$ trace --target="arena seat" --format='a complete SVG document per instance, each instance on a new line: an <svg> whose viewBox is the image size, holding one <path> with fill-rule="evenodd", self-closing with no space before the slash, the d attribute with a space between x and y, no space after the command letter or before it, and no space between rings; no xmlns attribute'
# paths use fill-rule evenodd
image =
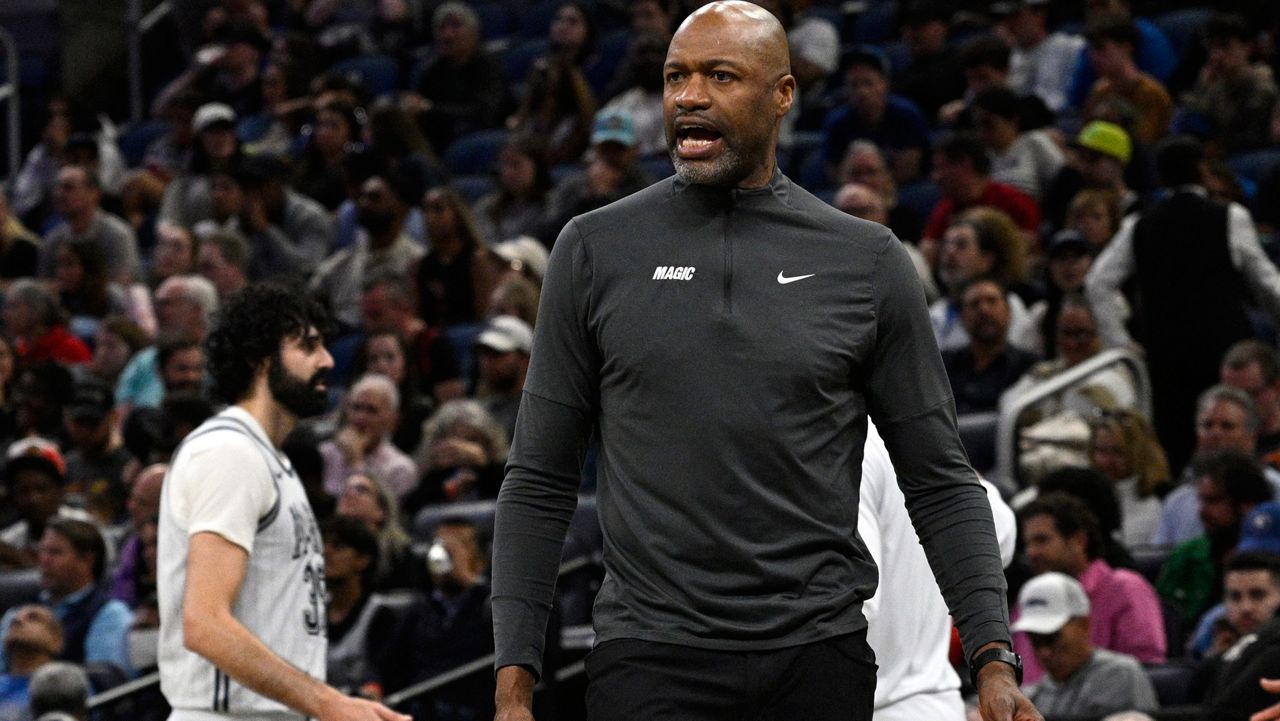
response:
<svg viewBox="0 0 1280 721"><path fill-rule="evenodd" d="M506 50L502 56L504 71L509 82L517 88L522 89L529 74L529 70L537 59L548 52L549 43L546 37L527 39L513 45Z"/></svg>
<svg viewBox="0 0 1280 721"><path fill-rule="evenodd" d="M456 176L449 181L449 185L455 189L464 199L469 204L474 205L478 200L496 189L497 185L493 177L487 174Z"/></svg>
<svg viewBox="0 0 1280 721"><path fill-rule="evenodd" d="M456 517L463 517L472 521L486 538L491 539L493 534L495 505L493 499L469 502L436 504L426 506L419 510L414 519L411 533L415 541L430 543L434 536L435 530L445 518Z"/></svg>
<svg viewBox="0 0 1280 721"><path fill-rule="evenodd" d="M125 161L130 168L140 166L145 156L148 146L163 135L168 129L168 125L164 120L151 119L129 124L122 132L117 142L118 147Z"/></svg>
<svg viewBox="0 0 1280 721"><path fill-rule="evenodd" d="M533 38L543 38L548 35L551 23L560 5L563 0L541 0L527 6L519 21L519 31L522 36Z"/></svg>
<svg viewBox="0 0 1280 721"><path fill-rule="evenodd" d="M40 589L39 569L26 569L0 572L0 614L15 606L38 601Z"/></svg>
<svg viewBox="0 0 1280 721"><path fill-rule="evenodd" d="M1181 56L1189 45L1199 41L1202 29L1207 21L1215 11L1208 7L1191 7L1159 13L1151 18L1152 23L1166 35L1176 55Z"/></svg>
<svg viewBox="0 0 1280 721"><path fill-rule="evenodd" d="M337 62L331 67L331 71L347 75L353 74L358 77L372 95L378 97L393 93L402 88L402 78L399 64L393 59L384 55L365 55L350 58Z"/></svg>
<svg viewBox="0 0 1280 721"><path fill-rule="evenodd" d="M486 174L492 171L496 160L507 137L507 131L500 129L473 132L459 137L449 146L444 155L443 162L451 176L461 176Z"/></svg>
<svg viewBox="0 0 1280 721"><path fill-rule="evenodd" d="M1195 669L1187 663L1177 661L1164 664L1146 666L1145 670L1154 687L1161 707L1168 707L1186 704L1191 701L1192 682L1195 676Z"/></svg>
<svg viewBox="0 0 1280 721"><path fill-rule="evenodd" d="M852 41L856 43L880 43L889 39L893 36L895 28L897 3L888 0L871 0L857 17L853 24Z"/></svg>
<svg viewBox="0 0 1280 721"><path fill-rule="evenodd" d="M506 37L511 34L512 26L512 20L508 5L501 2L480 2L470 6L479 17L483 39L492 40Z"/></svg>

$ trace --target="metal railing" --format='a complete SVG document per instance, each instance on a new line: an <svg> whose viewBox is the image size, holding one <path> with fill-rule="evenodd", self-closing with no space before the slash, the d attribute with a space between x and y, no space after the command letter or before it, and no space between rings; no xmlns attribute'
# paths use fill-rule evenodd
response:
<svg viewBox="0 0 1280 721"><path fill-rule="evenodd" d="M133 122L140 122L145 116L142 75L142 37L171 11L170 0L164 0L146 14L142 14L142 0L129 0L125 20L128 38L128 63L130 106L130 117Z"/></svg>
<svg viewBox="0 0 1280 721"><path fill-rule="evenodd" d="M1111 348L1051 377L1036 385L1010 402L1001 406L997 428L996 450L997 460L994 483L1018 489L1017 472L1019 449L1017 433L1019 418L1024 411L1038 403L1086 381L1096 373L1114 365L1128 366L1134 380L1137 408L1150 417L1152 406L1151 386L1144 359L1135 351L1125 348Z"/></svg>
<svg viewBox="0 0 1280 721"><path fill-rule="evenodd" d="M17 178L21 162L21 126L19 80L19 53L12 34L4 28L0 27L0 45L3 45L6 73L6 82L0 86L0 102L6 103L8 128L7 146L9 179Z"/></svg>
<svg viewBox="0 0 1280 721"><path fill-rule="evenodd" d="M384 698L383 703L390 707L395 707L432 692L458 680L492 667L496 658L494 654L489 654L407 687ZM153 672L91 697L87 700L87 708L91 710L103 707L126 698L149 690L159 685L159 672ZM601 561L598 553L577 557L564 562L558 567L558 578L597 564ZM555 675L556 681L564 681L579 675L585 671L585 665L580 661L558 670Z"/></svg>

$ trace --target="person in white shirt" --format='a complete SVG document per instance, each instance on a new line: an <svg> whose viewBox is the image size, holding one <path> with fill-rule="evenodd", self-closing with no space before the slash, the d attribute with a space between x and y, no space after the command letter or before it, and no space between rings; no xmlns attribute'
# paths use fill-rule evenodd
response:
<svg viewBox="0 0 1280 721"><path fill-rule="evenodd" d="M879 587L874 595L862 608L869 625L867 640L875 652L878 666L873 721L960 721L966 714L960 691L960 680L947 659L952 632L948 611L910 519L888 452L874 425L869 423L863 458L857 533L880 569ZM991 505L1003 564L1007 567L1012 560L1016 538L1016 519L993 485L983 480Z"/></svg>
<svg viewBox="0 0 1280 721"><path fill-rule="evenodd" d="M1009 82L1010 87L1021 94L1035 94L1054 112L1060 111L1067 105L1069 88L1073 72L1086 42L1081 36L1048 32L1048 0L1002 0L991 5L992 14L998 18L997 32L1012 45Z"/></svg>
<svg viewBox="0 0 1280 721"><path fill-rule="evenodd" d="M280 445L299 419L320 413L327 405L326 377L334 365L318 331L323 314L315 304L280 286L254 285L231 297L208 341L210 364L219 395L232 405L191 433L176 452L161 494L157 570L160 623L159 662L162 691L173 708L170 721L240 718L336 721L410 721L377 703L347 697L325 683L327 648L323 544L303 486Z"/></svg>

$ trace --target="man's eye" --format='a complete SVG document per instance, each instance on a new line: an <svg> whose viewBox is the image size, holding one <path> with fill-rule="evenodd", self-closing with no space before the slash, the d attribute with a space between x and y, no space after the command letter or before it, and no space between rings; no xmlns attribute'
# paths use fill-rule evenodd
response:
<svg viewBox="0 0 1280 721"><path fill-rule="evenodd" d="M730 73L725 71L715 71L711 74L713 79L719 82L726 82L732 80L734 76Z"/></svg>
<svg viewBox="0 0 1280 721"><path fill-rule="evenodd" d="M678 82L683 79L683 74L678 72L671 72L666 75L666 81L669 83L673 83Z"/></svg>

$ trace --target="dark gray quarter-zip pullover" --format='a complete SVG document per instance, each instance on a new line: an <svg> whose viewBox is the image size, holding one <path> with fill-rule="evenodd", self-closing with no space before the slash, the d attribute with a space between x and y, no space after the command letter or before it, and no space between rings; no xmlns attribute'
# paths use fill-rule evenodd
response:
<svg viewBox="0 0 1280 721"><path fill-rule="evenodd" d="M989 641L1009 641L1002 568L988 500L958 441L952 396L928 319L923 293L908 256L886 228L842 214L778 173L760 190L717 190L672 178L568 223L554 247L543 291L531 362L505 482L499 496L494 548L493 603L498 667L519 663L540 671L542 641L564 534L575 505L583 449L594 425L599 424L598 507L604 534L605 580L594 607L597 642L627 637L722 650L767 650L812 642L862 629L861 603L875 592L877 569L855 534L862 454L868 413L876 421L893 459L915 525L970 653Z"/></svg>

